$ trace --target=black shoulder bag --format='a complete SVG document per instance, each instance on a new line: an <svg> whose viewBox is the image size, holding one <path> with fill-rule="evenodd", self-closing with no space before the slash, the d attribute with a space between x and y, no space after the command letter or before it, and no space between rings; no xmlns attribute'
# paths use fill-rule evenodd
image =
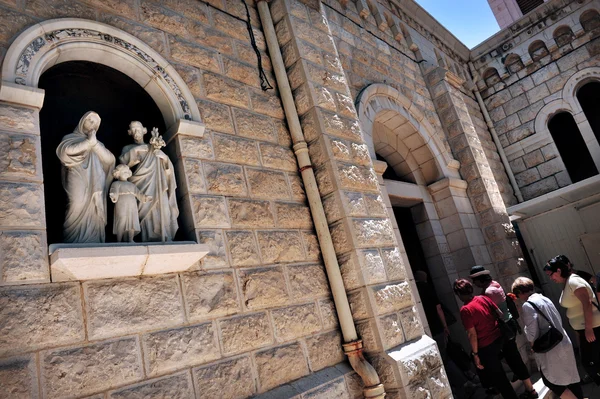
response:
<svg viewBox="0 0 600 399"><path fill-rule="evenodd" d="M550 325L550 329L546 332L538 337L534 342L532 346L532 350L536 353L545 353L549 351L558 345L563 339L563 335L558 329L554 327L552 323L549 319L533 302L527 301L548 323Z"/></svg>

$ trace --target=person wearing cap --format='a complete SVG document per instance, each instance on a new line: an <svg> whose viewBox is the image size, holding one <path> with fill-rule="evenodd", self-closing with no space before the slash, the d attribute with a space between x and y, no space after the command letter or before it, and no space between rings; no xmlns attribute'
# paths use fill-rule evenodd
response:
<svg viewBox="0 0 600 399"><path fill-rule="evenodd" d="M481 294L492 300L502 312L503 321L509 325L515 333L521 329L518 323L512 316L507 303L506 295L500 284L492 279L490 271L480 265L476 265L471 268L469 277L472 279L474 285L483 290ZM530 378L530 374L520 355L518 356L505 356L505 359L513 372L516 378L522 381L525 387L526 391L522 398L537 398L538 395L534 388ZM510 353L519 353L515 339L509 340L507 338L503 348L503 352Z"/></svg>

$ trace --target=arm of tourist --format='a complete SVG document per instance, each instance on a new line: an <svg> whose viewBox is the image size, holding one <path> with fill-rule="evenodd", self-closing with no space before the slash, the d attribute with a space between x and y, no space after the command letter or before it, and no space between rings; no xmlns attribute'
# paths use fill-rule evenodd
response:
<svg viewBox="0 0 600 399"><path fill-rule="evenodd" d="M442 324L444 329L444 333L447 338L450 334L447 323L441 304L437 304L436 306L436 310L439 318Z"/></svg>
<svg viewBox="0 0 600 399"><path fill-rule="evenodd" d="M524 326L525 337L529 342L533 343L538 336L539 332L538 319L538 314L530 304L524 303L522 309L522 314Z"/></svg>
<svg viewBox="0 0 600 399"><path fill-rule="evenodd" d="M471 347L472 348L473 358L475 364L478 369L484 369L484 366L481 364L478 353L478 345L477 334L475 328L476 327L473 327L466 330Z"/></svg>
<svg viewBox="0 0 600 399"><path fill-rule="evenodd" d="M586 287L581 287L574 290L574 295L579 299L582 304L584 316L585 324L585 332L586 340L591 343L596 340L593 330L593 314L592 316L593 311L591 301Z"/></svg>

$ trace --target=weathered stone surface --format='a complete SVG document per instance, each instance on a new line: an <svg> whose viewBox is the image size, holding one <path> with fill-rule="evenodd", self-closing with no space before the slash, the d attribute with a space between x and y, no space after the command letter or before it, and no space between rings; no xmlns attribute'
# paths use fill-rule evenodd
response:
<svg viewBox="0 0 600 399"><path fill-rule="evenodd" d="M209 160L214 158L211 135L207 131L202 138L189 136L177 136L177 147L179 156L201 159L207 159Z"/></svg>
<svg viewBox="0 0 600 399"><path fill-rule="evenodd" d="M348 215L353 216L367 216L367 210L364 198L361 193L355 192L345 191L341 191L341 198L343 205L346 210Z"/></svg>
<svg viewBox="0 0 600 399"><path fill-rule="evenodd" d="M302 234L303 241L307 254L307 260L312 261L317 261L321 259L321 254L318 239L315 233L311 231L304 231L300 234Z"/></svg>
<svg viewBox="0 0 600 399"><path fill-rule="evenodd" d="M401 309L411 305L412 303L412 296L410 290L409 282L401 282L401 283L385 285L372 288L378 314L382 314Z"/></svg>
<svg viewBox="0 0 600 399"><path fill-rule="evenodd" d="M271 268L247 269L239 272L239 276L246 307L249 309L258 309L285 304L289 299L289 295L287 291L283 270L279 267Z"/></svg>
<svg viewBox="0 0 600 399"><path fill-rule="evenodd" d="M302 204L294 203L288 203L276 202L275 207L277 218L277 225L281 228L303 228L308 229L312 228L312 220L310 210L308 207Z"/></svg>
<svg viewBox="0 0 600 399"><path fill-rule="evenodd" d="M329 286L325 271L323 266L318 264L312 264L310 265L289 266L287 267L292 297L295 299L312 298L329 294Z"/></svg>
<svg viewBox="0 0 600 399"><path fill-rule="evenodd" d="M379 251L375 250L365 250L363 251L359 251L358 255L362 270L363 274L365 277L367 284L372 284L387 281L386 273L383 261Z"/></svg>
<svg viewBox="0 0 600 399"><path fill-rule="evenodd" d="M319 301L319 306L321 314L321 318L323 323L323 328L326 329L337 327L339 324L336 311L335 306L333 301L329 299L326 299Z"/></svg>
<svg viewBox="0 0 600 399"><path fill-rule="evenodd" d="M243 352L265 346L273 343L272 330L267 313L256 313L218 321L221 332L221 341L224 354L229 354Z"/></svg>
<svg viewBox="0 0 600 399"><path fill-rule="evenodd" d="M87 0L88 3L96 7L103 8L112 12L113 13L119 14L135 20L137 16L136 9L136 2L133 0Z"/></svg>
<svg viewBox="0 0 600 399"><path fill-rule="evenodd" d="M249 200L241 200L228 199L229 209L233 227L271 227L275 225L273 213L272 214L270 203L267 201Z"/></svg>
<svg viewBox="0 0 600 399"><path fill-rule="evenodd" d="M227 57L222 57L223 61L224 72L226 76L230 78L244 83L250 86L256 87L260 87L260 79L256 70L256 66L250 66Z"/></svg>
<svg viewBox="0 0 600 399"><path fill-rule="evenodd" d="M451 388L445 372L443 368L440 368L430 376L427 381L427 385L431 393L433 398L452 398L452 393Z"/></svg>
<svg viewBox="0 0 600 399"><path fill-rule="evenodd" d="M396 313L392 313L392 314L379 318L379 324L381 328L383 342L384 348L392 348L400 344L404 343L405 340L402 326L399 315Z"/></svg>
<svg viewBox="0 0 600 399"><path fill-rule="evenodd" d="M406 279L406 272L404 264L404 260L400 251L398 247L390 249L382 249L381 251L386 270L387 276L391 281L398 280L402 280Z"/></svg>
<svg viewBox="0 0 600 399"><path fill-rule="evenodd" d="M36 136L0 134L0 176L7 176L5 177L32 179L38 177L41 171L38 168L38 156L36 147L39 145L39 138Z"/></svg>
<svg viewBox="0 0 600 399"><path fill-rule="evenodd" d="M253 231L227 231L226 235L229 247L229 250L232 266L247 266L259 264L260 262L256 240Z"/></svg>
<svg viewBox="0 0 600 399"><path fill-rule="evenodd" d="M25 356L5 359L0 362L0 398L4 399L21 398L39 398L37 369L34 355Z"/></svg>
<svg viewBox="0 0 600 399"><path fill-rule="evenodd" d="M207 323L147 334L142 337L142 344L146 366L149 375L156 375L190 366L194 366L212 361L220 357L219 347L216 338L216 329L213 323Z"/></svg>
<svg viewBox="0 0 600 399"><path fill-rule="evenodd" d="M77 397L106 389L116 385L123 385L143 378L143 370L139 356L137 338L127 338L119 340L103 342L80 347L64 348L42 352L40 356L43 379L44 396L50 398Z"/></svg>
<svg viewBox="0 0 600 399"><path fill-rule="evenodd" d="M388 219L353 219L353 224L356 234L358 245L367 247L374 246L391 245L395 244L394 235L390 220Z"/></svg>
<svg viewBox="0 0 600 399"><path fill-rule="evenodd" d="M235 109L234 114L238 135L258 140L263 140L273 142L277 142L277 136L272 118L239 109Z"/></svg>
<svg viewBox="0 0 600 399"><path fill-rule="evenodd" d="M275 328L275 334L278 341L287 341L319 331L321 329L321 325L315 304L311 303L309 304L289 307L272 311L272 315Z"/></svg>
<svg viewBox="0 0 600 399"><path fill-rule="evenodd" d="M289 147L283 147L278 145L267 143L260 143L259 145L261 153L262 162L265 167L288 171L293 171L297 170L297 165L295 156Z"/></svg>
<svg viewBox="0 0 600 399"><path fill-rule="evenodd" d="M0 320L4 320L0 327L0 356L43 348L48 346L63 345L83 341L85 336L84 331L80 289L78 284L63 284L33 285L18 287L7 287L0 290Z"/></svg>
<svg viewBox="0 0 600 399"><path fill-rule="evenodd" d="M215 158L223 161L230 162L234 161L239 164L260 165L258 153L255 141L228 135L214 133L214 140Z"/></svg>
<svg viewBox="0 0 600 399"><path fill-rule="evenodd" d="M290 191L287 184L284 173L276 171L267 170L263 170L248 168L247 173L251 196L255 198L263 198L276 200L279 199L290 199Z"/></svg>
<svg viewBox="0 0 600 399"><path fill-rule="evenodd" d="M304 189L304 185L301 177L295 174L288 174L288 178L291 188L292 195L292 199L299 201L306 201L306 195Z"/></svg>
<svg viewBox="0 0 600 399"><path fill-rule="evenodd" d="M255 360L257 367L260 386L260 391L266 391L282 384L299 378L309 373L308 364L299 343L289 345L275 348L259 352L255 355Z"/></svg>
<svg viewBox="0 0 600 399"><path fill-rule="evenodd" d="M215 398L232 399L236 399L248 397L256 392L255 384L252 372L252 368L250 358L246 357L241 357L232 360L200 368L193 369L192 373L196 384L198 388L197 392L198 398L211 399Z"/></svg>
<svg viewBox="0 0 600 399"><path fill-rule="evenodd" d="M38 184L16 183L11 183L5 182L0 184L0 225L5 226L32 227L40 227L45 226L45 215L43 202L44 198L42 186Z"/></svg>
<svg viewBox="0 0 600 399"><path fill-rule="evenodd" d="M206 269L223 267L227 265L227 258L225 244L222 233L220 231L204 230L197 230L196 235L198 238L198 243L209 245L209 253L202 259L202 266Z"/></svg>
<svg viewBox="0 0 600 399"><path fill-rule="evenodd" d="M204 171L206 179L208 193L218 195L245 196L247 195L247 190L242 167L237 165L221 163L214 163L204 162Z"/></svg>
<svg viewBox="0 0 600 399"><path fill-rule="evenodd" d="M400 318L402 326L406 340L412 340L417 338L423 335L424 331L421 323L419 319L417 309L413 306L400 312Z"/></svg>
<svg viewBox="0 0 600 399"><path fill-rule="evenodd" d="M0 19L5 22L0 27L0 41L3 43L10 43L16 35L26 28L36 23L34 19L23 14L11 11L3 7L0 11ZM5 105L0 105L0 126L4 125L5 119ZM9 123L12 122L19 124L26 123L27 117L25 119L22 123L16 117L13 113L13 117L9 117ZM35 112L32 110L27 110L31 113ZM16 110L16 108L10 107Z"/></svg>
<svg viewBox="0 0 600 399"><path fill-rule="evenodd" d="M206 185L202 169L202 164L199 160L184 158L183 161L183 170L185 177L182 172L178 174L178 180L181 184L180 193L182 191L190 193L199 193L206 194Z"/></svg>
<svg viewBox="0 0 600 399"><path fill-rule="evenodd" d="M258 242L263 261L267 264L283 262L292 262L304 260L305 256L300 235L297 231L259 231L257 234L258 238Z"/></svg>
<svg viewBox="0 0 600 399"><path fill-rule="evenodd" d="M190 320L199 320L232 314L239 311L239 306L236 286L233 273L229 272L215 273L190 272L181 274L183 289L188 316Z"/></svg>
<svg viewBox="0 0 600 399"><path fill-rule="evenodd" d="M524 198L529 199L534 198L552 191L558 189L558 184L554 176L550 176L543 179L537 181L521 189Z"/></svg>
<svg viewBox="0 0 600 399"><path fill-rule="evenodd" d="M192 195L192 208L195 220L195 226L200 228L213 227L230 227L230 223L227 214L225 201L223 197L215 197L196 195Z"/></svg>
<svg viewBox="0 0 600 399"><path fill-rule="evenodd" d="M186 399L194 396L193 386L189 372L185 371L174 375L152 380L133 386L114 391L108 393L108 398L113 399L129 399L158 398L181 399Z"/></svg>
<svg viewBox="0 0 600 399"><path fill-rule="evenodd" d="M310 399L317 399L340 398L338 399L346 398L350 398L354 397L348 392L345 382L343 378L340 378L328 384L327 384L305 394L303 398Z"/></svg>
<svg viewBox="0 0 600 399"><path fill-rule="evenodd" d="M23 283L32 282L49 281L49 273L46 249L46 240L42 233L31 231L4 231L0 233L0 261L1 281L4 283Z"/></svg>
<svg viewBox="0 0 600 399"><path fill-rule="evenodd" d="M109 14L105 14L101 16L101 21L129 33L138 38L163 55L167 55L167 47L164 33L159 30L150 28L146 26L132 23L131 20L122 18ZM63 4L72 6L76 4L68 0L63 1L61 0L57 5L54 12L58 13L62 13ZM194 84L182 75L182 76L194 94L195 94ZM72 17L83 18L82 14L74 10L70 13ZM36 2L40 3L40 8L44 8L47 3L39 0ZM174 65L180 74L179 69ZM88 19L93 19L93 16Z"/></svg>
<svg viewBox="0 0 600 399"><path fill-rule="evenodd" d="M249 92L253 110L258 113L264 114L274 118L280 119L284 119L284 114L283 109L281 103L280 97L272 91L265 93L258 89L252 90L250 88Z"/></svg>
<svg viewBox="0 0 600 399"><path fill-rule="evenodd" d="M206 124L207 129L227 133L233 133L234 129L230 113L230 107L226 105L216 103L211 101L203 100L198 100L197 104L202 117L202 122Z"/></svg>
<svg viewBox="0 0 600 399"><path fill-rule="evenodd" d="M86 299L86 309L88 333L90 339L96 339L123 335L129 333L174 325L183 322L185 318L180 298L179 284L175 275L163 277L152 277L94 282L87 282L83 284L84 292Z"/></svg>
<svg viewBox="0 0 600 399"><path fill-rule="evenodd" d="M375 173L372 168L358 166L351 164L338 163L337 170L342 188L353 190L366 190L373 191L378 189L377 178Z"/></svg>
<svg viewBox="0 0 600 399"><path fill-rule="evenodd" d="M319 370L329 366L332 366L344 361L344 354L341 346L342 342L342 337L338 331L332 331L312 337L306 339L306 343L312 371Z"/></svg>
<svg viewBox="0 0 600 399"><path fill-rule="evenodd" d="M245 86L241 83L228 79L220 75L209 73L204 73L203 78L205 85L207 98L222 103L245 108L249 108L249 98Z"/></svg>
<svg viewBox="0 0 600 399"><path fill-rule="evenodd" d="M428 377L432 370L438 369L442 364L440 357L434 342L430 338L426 337L424 340L423 337L418 345L424 345L423 341L427 340L431 342L431 344L417 352L409 353L410 348L404 348L404 350L398 351L399 358L395 358L402 374L402 381L407 385L425 384Z"/></svg>

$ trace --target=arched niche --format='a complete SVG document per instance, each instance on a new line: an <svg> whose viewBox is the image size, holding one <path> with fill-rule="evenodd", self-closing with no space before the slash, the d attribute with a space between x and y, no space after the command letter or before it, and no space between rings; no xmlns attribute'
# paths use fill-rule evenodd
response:
<svg viewBox="0 0 600 399"><path fill-rule="evenodd" d="M528 52L531 58L534 62L538 61L549 54L549 52L547 48L545 43L541 40L535 40L528 48Z"/></svg>

